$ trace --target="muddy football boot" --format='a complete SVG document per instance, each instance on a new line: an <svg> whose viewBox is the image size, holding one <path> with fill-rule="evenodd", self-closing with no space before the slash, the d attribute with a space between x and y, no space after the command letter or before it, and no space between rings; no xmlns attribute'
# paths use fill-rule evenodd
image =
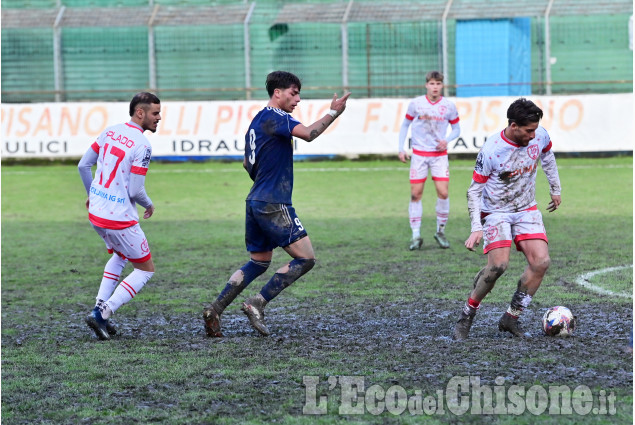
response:
<svg viewBox="0 0 635 425"><path fill-rule="evenodd" d="M107 320L105 320L106 324L106 329L109 335L112 336L116 335L117 334L117 330L115 326Z"/></svg>
<svg viewBox="0 0 635 425"><path fill-rule="evenodd" d="M412 250L417 250L421 249L423 242L422 238L418 237L419 238L413 238L411 241L409 248L409 250L414 251Z"/></svg>
<svg viewBox="0 0 635 425"><path fill-rule="evenodd" d="M264 308L261 301L256 297L249 297L242 305L241 309L248 318L251 325L254 329L258 331L261 335L266 336L270 335L270 332L264 322Z"/></svg>
<svg viewBox="0 0 635 425"><path fill-rule="evenodd" d="M473 320L476 314L477 309L469 309L469 313L466 313L463 309L461 312L458 320L455 326L454 331L453 340L463 340L467 338L472 325Z"/></svg>
<svg viewBox="0 0 635 425"><path fill-rule="evenodd" d="M434 236L434 238L442 249L447 249L451 246L445 235L443 232L437 232Z"/></svg>
<svg viewBox="0 0 635 425"><path fill-rule="evenodd" d="M205 325L205 329L207 336L212 337L222 337L220 315L215 309L213 305L211 305L203 311L203 317Z"/></svg>
<svg viewBox="0 0 635 425"><path fill-rule="evenodd" d="M504 331L509 332L516 337L525 337L524 332L520 329L519 324L518 318L511 315L506 312L500 319L498 325L499 331Z"/></svg>
<svg viewBox="0 0 635 425"><path fill-rule="evenodd" d="M94 331L97 337L101 340L110 340L110 335L107 329L107 321L103 319L100 312L98 307L95 307L91 313L85 319L86 324Z"/></svg>

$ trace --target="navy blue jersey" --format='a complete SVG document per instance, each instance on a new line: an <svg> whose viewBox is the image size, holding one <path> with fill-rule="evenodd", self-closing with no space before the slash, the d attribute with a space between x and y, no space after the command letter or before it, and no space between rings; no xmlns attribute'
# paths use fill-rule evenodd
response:
<svg viewBox="0 0 635 425"><path fill-rule="evenodd" d="M258 113L251 123L245 138L245 162L247 171L254 183L246 199L271 203L291 204L293 184L293 141L291 133L294 127L300 123L289 114L277 108L267 107Z"/></svg>

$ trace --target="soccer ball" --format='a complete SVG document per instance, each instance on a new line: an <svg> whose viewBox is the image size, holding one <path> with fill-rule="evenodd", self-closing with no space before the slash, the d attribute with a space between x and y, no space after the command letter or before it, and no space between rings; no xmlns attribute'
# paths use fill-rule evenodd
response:
<svg viewBox="0 0 635 425"><path fill-rule="evenodd" d="M547 310L543 317L542 326L544 333L548 336L570 336L574 333L576 319L568 308L563 306L556 306Z"/></svg>

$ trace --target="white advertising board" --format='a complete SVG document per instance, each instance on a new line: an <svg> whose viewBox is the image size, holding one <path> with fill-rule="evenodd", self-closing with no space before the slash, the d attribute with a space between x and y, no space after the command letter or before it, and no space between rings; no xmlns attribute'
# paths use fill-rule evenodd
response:
<svg viewBox="0 0 635 425"><path fill-rule="evenodd" d="M104 128L115 123L128 121L128 104L124 102L107 103L71 103L1 104L1 158L57 158L80 157ZM145 132L153 146L153 157L180 157L239 156L243 154L245 132L254 115L266 105L266 101L209 101L175 102L167 101L162 103L162 119L156 133ZM530 98L544 110L544 117L541 124L550 134L555 152L633 151L633 94L603 95L555 96L535 96ZM311 143L297 139L296 155L337 155L354 156L368 154L397 154L399 130L410 99L355 99L353 94L344 113L317 139ZM506 124L506 109L515 97L477 97L473 98L450 98L457 106L460 118L461 136L449 144L449 153L477 153L488 135L502 130ZM307 126L322 116L329 110L330 100L302 100L293 115Z"/></svg>

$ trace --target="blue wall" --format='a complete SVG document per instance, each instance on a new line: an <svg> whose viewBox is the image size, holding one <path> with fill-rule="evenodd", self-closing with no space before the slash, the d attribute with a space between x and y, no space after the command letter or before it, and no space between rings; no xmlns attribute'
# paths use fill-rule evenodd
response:
<svg viewBox="0 0 635 425"><path fill-rule="evenodd" d="M457 21L456 28L456 85L476 85L457 88L457 96L463 97L476 96L498 96L503 95L518 96L531 94L531 84L517 84L531 82L531 18L516 18L518 19ZM480 84L502 84L497 86L477 86Z"/></svg>

